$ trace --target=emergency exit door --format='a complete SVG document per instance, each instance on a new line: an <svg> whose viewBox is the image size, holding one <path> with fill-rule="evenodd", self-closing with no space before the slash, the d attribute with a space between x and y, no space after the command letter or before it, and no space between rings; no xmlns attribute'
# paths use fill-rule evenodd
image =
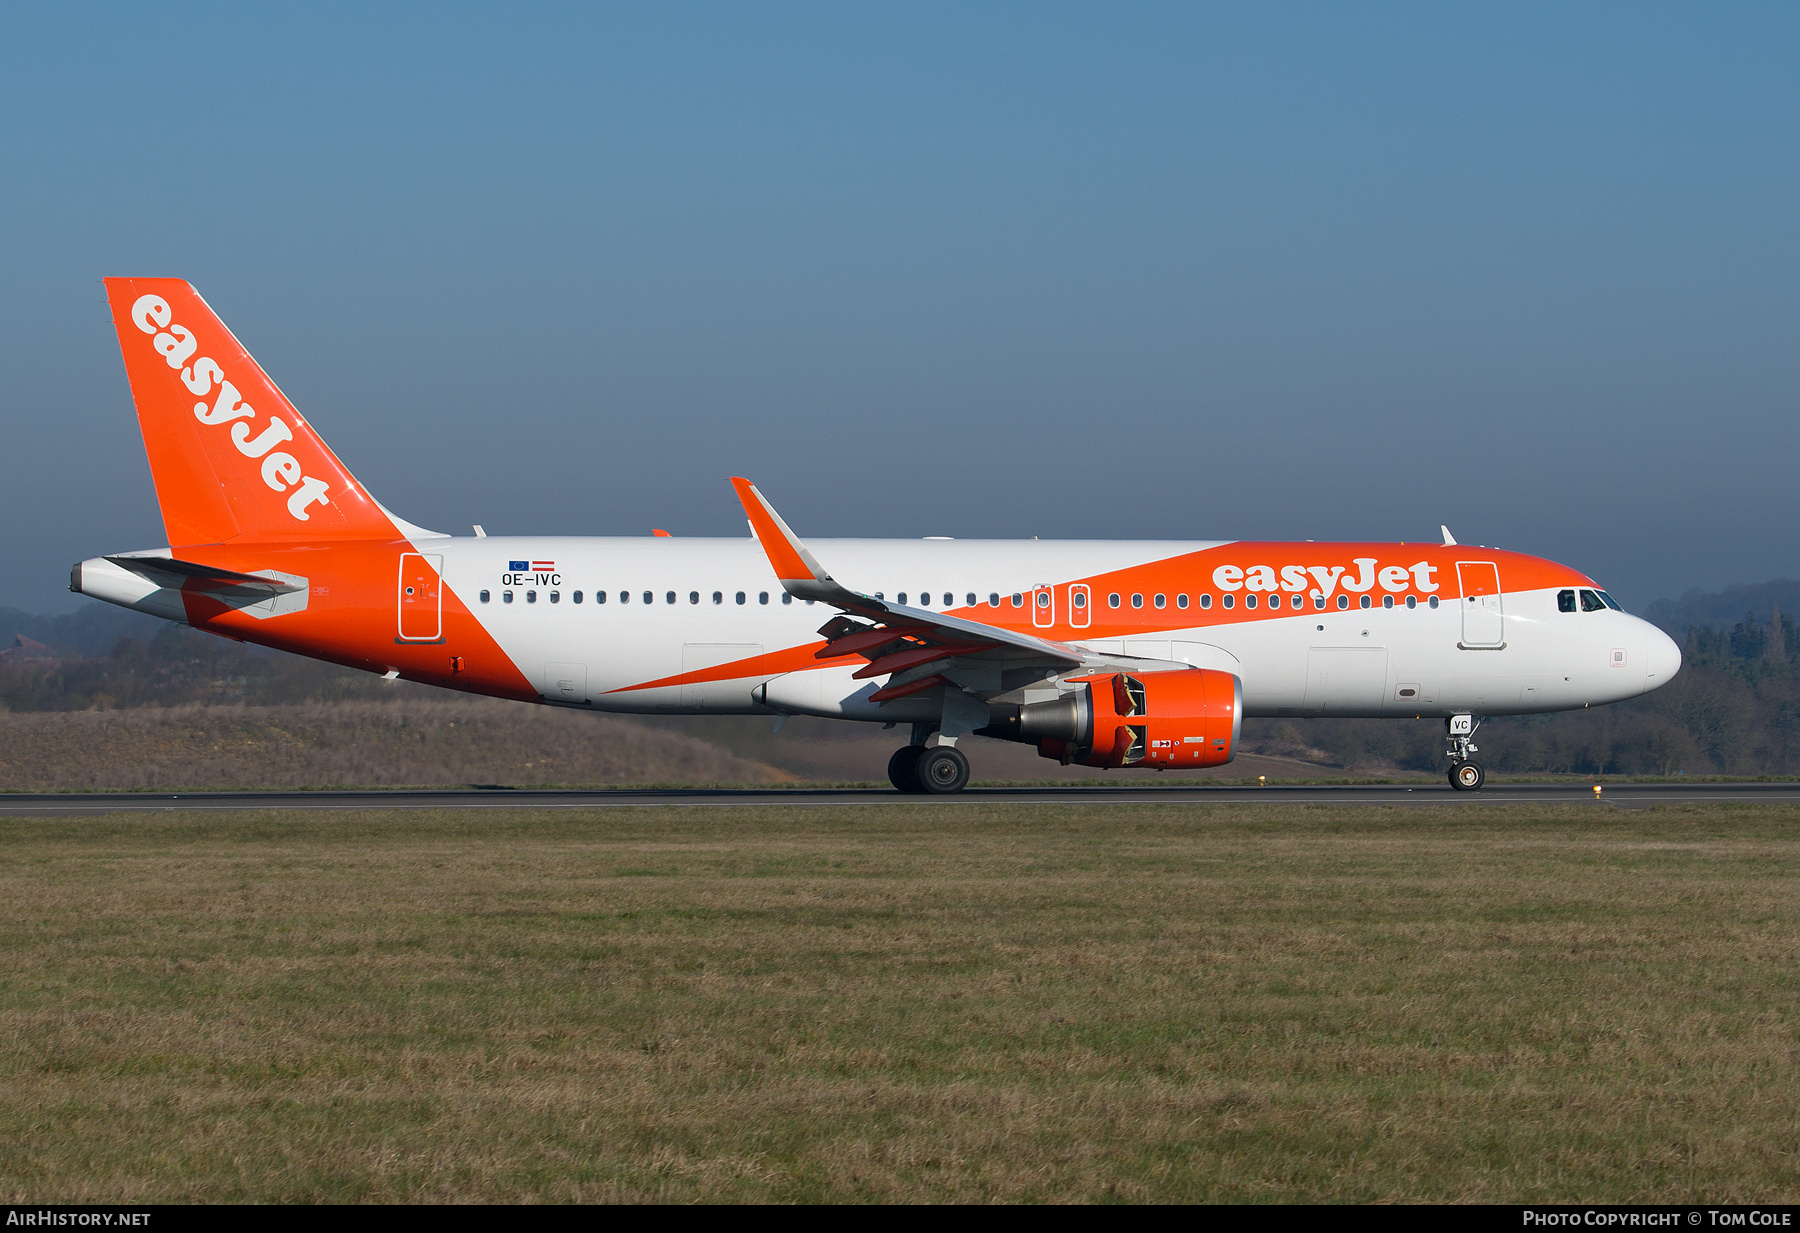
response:
<svg viewBox="0 0 1800 1233"><path fill-rule="evenodd" d="M441 573L442 555L436 554L404 553L401 557L398 589L399 637L401 641L431 642L441 638Z"/></svg>
<svg viewBox="0 0 1800 1233"><path fill-rule="evenodd" d="M1503 615L1503 602L1496 564L1489 562L1458 562L1456 567L1461 591L1462 635L1460 646L1467 648L1499 647L1504 644Z"/></svg>

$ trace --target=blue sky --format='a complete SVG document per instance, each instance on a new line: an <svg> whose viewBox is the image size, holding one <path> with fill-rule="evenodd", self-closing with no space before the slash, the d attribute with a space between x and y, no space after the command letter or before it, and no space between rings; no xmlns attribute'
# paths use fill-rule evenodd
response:
<svg viewBox="0 0 1800 1233"><path fill-rule="evenodd" d="M1635 608L1686 588L1798 574L1793 473L1799 453L1800 8L1773 5L657 6L626 7L8 8L0 12L0 330L4 603L46 612L78 603L62 589L74 559L160 543L160 524L99 279L110 274L190 278L370 489L404 517L451 532L740 534L744 525L725 476L752 475L803 535L1426 539L1445 521L1463 539L1543 554L1592 572Z"/></svg>

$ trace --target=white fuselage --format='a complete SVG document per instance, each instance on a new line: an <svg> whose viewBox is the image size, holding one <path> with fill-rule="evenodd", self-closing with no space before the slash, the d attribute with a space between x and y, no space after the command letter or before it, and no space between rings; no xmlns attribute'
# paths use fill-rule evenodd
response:
<svg viewBox="0 0 1800 1233"><path fill-rule="evenodd" d="M852 680L852 668L757 664L740 676L691 683L647 684L818 643L815 632L834 610L786 596L755 539L491 537L417 540L420 552L441 555L443 580L548 701L627 713L796 713L883 721L930 720L934 702L870 704L879 682ZM1245 713L1252 716L1427 716L1545 712L1619 701L1657 688L1679 669L1680 653L1660 629L1617 610L1560 612L1556 587L1504 593L1500 644L1468 649L1463 640L1465 615L1454 602L1349 609L1281 606L1280 614L1220 622L1221 609L1197 607L1210 582L1197 576L1190 606L1108 613L1096 593L1094 637L1065 629L1055 636L1101 652L1229 670L1242 678ZM1221 546L1223 541L1144 541L810 540L838 581L854 590L1031 631L1030 603L1015 608L1013 596ZM554 562L553 569L518 571L502 568L515 560Z"/></svg>

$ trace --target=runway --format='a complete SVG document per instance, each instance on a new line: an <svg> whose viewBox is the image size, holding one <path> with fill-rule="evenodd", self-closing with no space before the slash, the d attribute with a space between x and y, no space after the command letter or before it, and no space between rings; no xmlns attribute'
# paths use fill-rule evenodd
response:
<svg viewBox="0 0 1800 1233"><path fill-rule="evenodd" d="M1597 799L1590 783L1490 784L1477 793L1460 793L1442 782L1411 785L1167 786L972 788L952 797L903 796L889 789L787 788L707 789L528 790L463 788L438 790L145 792L0 794L0 817L76 817L128 812L170 812L175 811L490 808L595 809L667 806L741 807L768 806L924 805L945 808L974 805L1174 805L1265 804L1351 806L1458 806L1594 802L1630 809L1659 805L1739 803L1800 803L1800 782L1605 784Z"/></svg>

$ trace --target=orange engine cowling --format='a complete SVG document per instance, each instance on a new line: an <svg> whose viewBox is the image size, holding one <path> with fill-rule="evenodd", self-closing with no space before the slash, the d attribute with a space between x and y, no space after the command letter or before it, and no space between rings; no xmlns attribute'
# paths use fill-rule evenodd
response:
<svg viewBox="0 0 1800 1233"><path fill-rule="evenodd" d="M1182 669L1134 674L1110 674L1072 679L1085 688L1054 702L1026 705L1009 723L1011 739L1036 739L1042 756L1069 763L1103 767L1150 766L1161 768L1203 768L1225 764L1235 756L1242 720L1242 684L1235 674L1211 669Z"/></svg>

